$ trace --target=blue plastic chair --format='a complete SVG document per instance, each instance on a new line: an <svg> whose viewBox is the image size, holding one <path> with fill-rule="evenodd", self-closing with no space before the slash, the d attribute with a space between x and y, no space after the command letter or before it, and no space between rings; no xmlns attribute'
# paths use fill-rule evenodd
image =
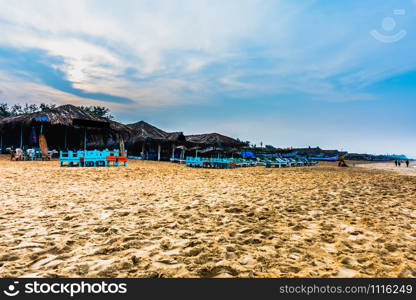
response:
<svg viewBox="0 0 416 300"><path fill-rule="evenodd" d="M63 167L66 162L68 167L80 166L81 164L80 157L81 157L78 152L69 151L67 152L60 151L60 166Z"/></svg>

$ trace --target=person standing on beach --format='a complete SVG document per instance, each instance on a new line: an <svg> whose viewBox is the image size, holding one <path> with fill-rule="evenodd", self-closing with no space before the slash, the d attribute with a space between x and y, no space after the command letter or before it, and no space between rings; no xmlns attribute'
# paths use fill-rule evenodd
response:
<svg viewBox="0 0 416 300"><path fill-rule="evenodd" d="M395 164L397 168L398 165L398 160L395 160Z"/></svg>
<svg viewBox="0 0 416 300"><path fill-rule="evenodd" d="M401 160L398 160L398 166L401 167Z"/></svg>
<svg viewBox="0 0 416 300"><path fill-rule="evenodd" d="M406 160L406 166L409 167L410 161L408 160Z"/></svg>

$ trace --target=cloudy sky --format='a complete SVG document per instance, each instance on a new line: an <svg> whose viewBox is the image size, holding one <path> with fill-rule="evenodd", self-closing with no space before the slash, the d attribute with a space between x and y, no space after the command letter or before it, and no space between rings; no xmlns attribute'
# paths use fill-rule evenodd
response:
<svg viewBox="0 0 416 300"><path fill-rule="evenodd" d="M0 0L0 102L21 103L25 102L109 106L118 121L129 122L145 120L164 129L190 133L218 132L256 143L272 144L279 147L314 146L343 149L352 152L387 153L403 153L416 158L416 0L363 0L359 1L301 0L260 0L118 1L16 1Z"/></svg>

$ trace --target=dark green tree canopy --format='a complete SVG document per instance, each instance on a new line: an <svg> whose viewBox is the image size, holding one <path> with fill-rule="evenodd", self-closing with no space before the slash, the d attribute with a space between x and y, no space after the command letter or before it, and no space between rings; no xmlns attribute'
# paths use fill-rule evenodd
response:
<svg viewBox="0 0 416 300"><path fill-rule="evenodd" d="M0 104L0 119L3 118L15 116L23 114L39 112L49 111L57 107L55 104L50 104L42 103L38 105L36 104L30 104L26 103L23 105L19 104L15 104L11 106L5 102ZM102 106L78 106L83 110L91 113L97 116L102 117L109 119L115 118L110 114L110 109L106 107Z"/></svg>

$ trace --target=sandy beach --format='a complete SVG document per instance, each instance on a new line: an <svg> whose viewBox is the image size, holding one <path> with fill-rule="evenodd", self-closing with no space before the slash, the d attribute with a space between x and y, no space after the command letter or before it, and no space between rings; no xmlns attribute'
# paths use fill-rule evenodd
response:
<svg viewBox="0 0 416 300"><path fill-rule="evenodd" d="M261 167L226 170L189 169L182 165L160 162L129 161L128 168L59 168L59 162L11 162L7 156L1 156L0 161L0 277L38 276L43 277L416 277L416 177L402 175L378 166L339 168L333 163L322 163L317 166L281 169L268 169Z"/></svg>
<svg viewBox="0 0 416 300"><path fill-rule="evenodd" d="M361 164L357 164L357 166L362 167L379 170L381 170L393 172L401 175L412 176L416 176L416 162L410 162L409 167L406 167L405 163L402 163L400 167L395 166L393 162L388 162L386 163L375 163Z"/></svg>

